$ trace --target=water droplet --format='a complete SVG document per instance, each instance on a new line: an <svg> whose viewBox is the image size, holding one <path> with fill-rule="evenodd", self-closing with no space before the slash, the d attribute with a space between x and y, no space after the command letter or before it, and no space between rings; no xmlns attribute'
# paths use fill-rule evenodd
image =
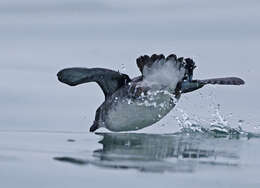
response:
<svg viewBox="0 0 260 188"><path fill-rule="evenodd" d="M121 64L120 68L120 72L125 73L126 71L126 66L123 64Z"/></svg>

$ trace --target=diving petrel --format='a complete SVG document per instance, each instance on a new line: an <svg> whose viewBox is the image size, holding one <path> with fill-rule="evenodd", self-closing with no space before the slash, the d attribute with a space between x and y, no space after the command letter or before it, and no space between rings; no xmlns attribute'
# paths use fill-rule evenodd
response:
<svg viewBox="0 0 260 188"><path fill-rule="evenodd" d="M155 54L151 56L146 55L138 57L136 61L141 74L142 75L131 79L128 75L120 73L120 72L102 68L81 68L77 67L64 69L58 72L57 76L60 81L69 85L74 86L89 82L95 82L100 86L103 91L105 96L105 100L97 110L96 113L94 122L90 129L91 133L99 128L104 127L112 131L118 132L121 131L129 131L141 129L149 126L159 121L172 110L183 93L191 92L200 88L208 84L233 85L242 85L245 83L242 79L235 77L230 77L200 80L193 80L193 71L196 67L194 61L189 58L178 57L174 54L167 56Z"/></svg>

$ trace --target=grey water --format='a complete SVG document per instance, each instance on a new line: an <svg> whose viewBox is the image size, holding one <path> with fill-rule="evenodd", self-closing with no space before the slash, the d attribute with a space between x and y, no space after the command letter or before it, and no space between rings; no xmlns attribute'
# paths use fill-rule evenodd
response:
<svg viewBox="0 0 260 188"><path fill-rule="evenodd" d="M132 1L106 0L85 1L79 0L47 0L43 1L23 0L1 0L0 5L0 158L0 173L1 187L12 187L133 187L259 187L260 129L259 86L259 73L258 57L260 46L260 2L256 0L228 0L210 1L200 0L196 1L188 0ZM246 84L240 87L222 86L208 87L183 96L174 110L161 121L150 127L138 131L123 133L112 133L104 129L94 134L88 132L94 118L96 108L105 100L102 92L96 84L92 83L76 87L70 87L57 82L56 73L62 68L78 66L83 67L102 67L120 71L134 77L140 74L134 61L139 55L155 53L174 54L193 58L197 66L194 72L194 78L202 79L227 76L238 76L245 80Z"/></svg>

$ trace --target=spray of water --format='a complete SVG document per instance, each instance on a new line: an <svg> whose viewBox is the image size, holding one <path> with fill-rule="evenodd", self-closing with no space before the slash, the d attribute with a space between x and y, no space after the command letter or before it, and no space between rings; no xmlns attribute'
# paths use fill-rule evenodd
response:
<svg viewBox="0 0 260 188"><path fill-rule="evenodd" d="M232 118L231 113L226 116L225 116L221 113L220 104L216 104L214 112L212 115L212 119L208 119L200 118L194 115L190 114L182 109L176 107L176 111L181 115L175 117L176 120L180 128L181 132L190 133L200 133L213 135L218 137L227 136L248 136L246 137L252 136L252 133L247 132L242 129L241 126L243 122L244 121L239 121L237 127L233 128L231 126L229 122L229 118Z"/></svg>

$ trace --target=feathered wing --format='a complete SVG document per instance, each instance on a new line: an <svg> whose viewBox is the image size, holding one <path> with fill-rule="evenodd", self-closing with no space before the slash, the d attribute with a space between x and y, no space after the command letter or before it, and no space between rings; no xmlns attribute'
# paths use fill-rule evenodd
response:
<svg viewBox="0 0 260 188"><path fill-rule="evenodd" d="M144 83L157 84L165 85L169 86L170 85L173 89L175 85L178 90L177 84L180 83L182 92L184 93L193 91L202 87L207 84L230 85L242 85L246 83L240 78L236 77L214 78L213 79L197 80L192 79L193 75L193 71L196 66L193 60L189 58L184 59L183 57L178 58L174 53L165 58L165 55L159 55L153 54L155 55L149 56L145 55L140 57L136 60L138 68L142 74L143 80Z"/></svg>
<svg viewBox="0 0 260 188"><path fill-rule="evenodd" d="M157 66L165 64L168 61L172 63L176 63L177 61L177 56L173 54L169 55L166 59L164 55L160 54L161 55L154 54L151 56L146 55L138 57L136 60L137 65L139 69L143 76L146 76L144 75L149 74L149 69L153 68L152 67L157 65Z"/></svg>
<svg viewBox="0 0 260 188"><path fill-rule="evenodd" d="M192 77L193 70L195 66L194 62L190 59L185 59L181 57L179 58L174 54L172 54L166 57L163 55L159 55L153 54L155 55L149 56L146 55L138 57L136 61L139 69L142 74L144 84L145 83L147 83L153 85L157 85L166 86L172 89L176 88L178 83L183 81L189 75Z"/></svg>
<svg viewBox="0 0 260 188"><path fill-rule="evenodd" d="M212 79L198 80L199 82L200 83L204 85L209 84L227 85L243 85L245 84L244 80L240 79L242 78L234 77L226 77L224 78L216 78Z"/></svg>
<svg viewBox="0 0 260 188"><path fill-rule="evenodd" d="M111 95L118 89L127 83L131 81L128 75L117 72L112 70L100 68L83 68L75 67L73 68L67 68L62 70L57 73L58 79L60 81L71 86L75 86L81 84L91 82L96 82L100 86L103 91L106 98Z"/></svg>
<svg viewBox="0 0 260 188"><path fill-rule="evenodd" d="M244 85L245 83L245 81L240 78L236 77L225 77L223 78L216 78L210 79L198 80L194 80L190 82L188 81L186 81L182 83L182 87L181 91L182 93L186 93L194 91L201 88L206 85L210 84L225 85Z"/></svg>

